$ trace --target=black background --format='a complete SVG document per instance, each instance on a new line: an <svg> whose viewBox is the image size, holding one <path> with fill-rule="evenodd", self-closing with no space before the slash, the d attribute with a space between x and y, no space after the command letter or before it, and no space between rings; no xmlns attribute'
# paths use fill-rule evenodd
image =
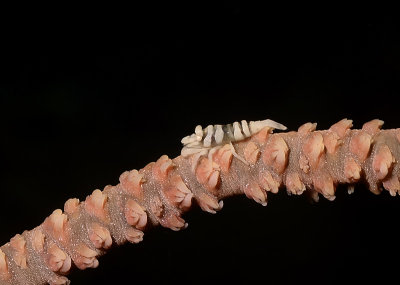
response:
<svg viewBox="0 0 400 285"><path fill-rule="evenodd" d="M82 26L71 28L75 18L69 18L66 26L45 33L27 23L9 38L2 38L0 91L1 245L15 234L34 227L70 197L84 198L94 189L118 182L119 174L128 169L140 168L164 154L174 157L180 154L180 138L191 133L197 124L203 125L270 118L286 125L291 131L307 121L318 122L318 128L323 129L343 118L352 118L357 129L368 120L379 118L385 121L385 128L400 127L399 107L400 59L399 32L392 17L366 14L275 15L274 11L258 7L250 7L236 1L213 7L194 7L185 12L172 6L142 21L128 21L112 26L108 15L102 15ZM399 238L398 225L400 199L385 192L379 196L372 195L364 185L357 185L355 195L347 196L345 187L339 187L336 200L332 203L323 199L315 206L302 197L288 197L283 189L278 195L269 195L269 206L264 208L242 196L225 201L224 209L214 216L195 209L184 217L189 223L188 229L177 233L161 228L145 234L145 240L137 245L126 245L113 250L100 259L100 266L95 270L75 271L70 276L74 284L219 284L223 283L238 284L279 284L359 282L374 281L385 284L398 275ZM142 13L139 9L131 17Z"/></svg>

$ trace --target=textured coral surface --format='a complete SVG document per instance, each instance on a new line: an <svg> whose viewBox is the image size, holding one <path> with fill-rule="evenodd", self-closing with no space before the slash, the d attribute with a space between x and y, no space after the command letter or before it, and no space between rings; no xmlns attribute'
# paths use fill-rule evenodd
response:
<svg viewBox="0 0 400 285"><path fill-rule="evenodd" d="M315 130L317 124L307 123L299 127L298 132L273 133L273 129L266 127L249 138L233 143L234 150L227 145L221 146L207 156L194 155L172 159L165 155L141 169L123 172L117 186L106 186L103 191L96 189L81 202L76 197L65 202L64 209L56 209L40 226L11 238L10 242L0 248L0 276L2 284L65 284L69 282L65 276L74 266L80 269L95 268L99 265L98 257L114 244L119 245L126 242L139 243L143 238L143 233L151 227L159 225L177 231L188 226L180 215L190 209L194 200L204 212L215 213L223 207L222 199L241 193L266 207L268 199L266 193L276 193L284 187L289 194L299 195L305 192L315 201L321 196L334 201L337 184L348 184L349 192L353 192L355 183L364 182L374 194L379 194L383 187L394 197L400 190L399 173L400 145L400 129L382 130L383 121L375 120L365 123L361 130L351 130L352 120L343 119L324 131Z"/></svg>

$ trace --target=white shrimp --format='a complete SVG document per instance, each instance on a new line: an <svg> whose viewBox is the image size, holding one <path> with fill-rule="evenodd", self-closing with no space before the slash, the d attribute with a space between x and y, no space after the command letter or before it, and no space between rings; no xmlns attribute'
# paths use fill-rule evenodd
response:
<svg viewBox="0 0 400 285"><path fill-rule="evenodd" d="M183 145L181 155L185 157L189 156L193 154L198 154L199 156L208 154L211 150L227 144L243 140L259 132L265 127L270 127L274 129L284 130L288 129L285 126L272 120L267 119L260 121L252 121L248 122L242 119L241 123L235 121L233 124L221 125L210 125L203 129L200 125L196 126L195 131L192 135L184 137L181 141ZM235 155L241 160L242 160L239 156Z"/></svg>

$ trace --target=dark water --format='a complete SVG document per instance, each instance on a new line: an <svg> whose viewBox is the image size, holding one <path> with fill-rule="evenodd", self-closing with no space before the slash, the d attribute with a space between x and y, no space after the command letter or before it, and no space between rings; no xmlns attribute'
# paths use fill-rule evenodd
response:
<svg viewBox="0 0 400 285"><path fill-rule="evenodd" d="M0 59L0 109L1 245L15 234L34 227L55 209L62 207L65 200L71 197L83 199L94 189L118 182L119 174L128 169L139 168L165 154L174 157L180 153L180 139L192 132L197 124L203 125L270 118L284 124L291 130L308 121L318 122L318 128L323 129L343 118L353 119L357 129L366 121L376 118L384 120L386 128L400 127L399 106L400 84L400 46L398 30L392 19L363 16L282 17L234 2L209 13L220 20L217 25L208 21L208 14L202 10L196 15L199 19L194 27L183 21L176 27L168 27L169 19L180 14L178 10L166 10L166 20L142 22L140 26L125 27L126 31L109 39L98 29L99 40L85 39L85 31L79 37L58 35L57 40L38 41L22 38L5 42ZM72 284L226 284L296 284L307 283L332 284L375 280L386 285L392 277L397 277L398 264L390 261L400 255L398 224L400 200L385 193L376 197L360 184L353 196L348 196L344 187L340 188L335 202L323 200L313 206L303 197L289 197L284 193L269 197L269 205L265 208L243 197L226 200L224 210L214 216L196 210L185 216L190 228L177 233L162 228L146 234L144 242L115 249L101 259L99 269L71 273ZM154 29L147 26L148 22L155 24Z"/></svg>

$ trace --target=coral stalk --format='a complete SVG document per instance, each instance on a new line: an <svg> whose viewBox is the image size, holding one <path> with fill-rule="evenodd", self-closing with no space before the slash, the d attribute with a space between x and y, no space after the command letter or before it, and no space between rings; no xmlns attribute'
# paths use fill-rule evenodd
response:
<svg viewBox="0 0 400 285"><path fill-rule="evenodd" d="M215 213L223 207L222 200L230 196L243 194L263 205L267 205L267 192L277 193L280 188L285 188L289 194L299 195L305 192L317 202L320 195L334 201L337 184L348 184L350 193L355 183L365 182L373 193L378 194L382 191L382 185L393 196L400 192L399 172L400 146L400 129L381 130L383 122L379 120L369 121L359 130L352 130L352 121L345 119L331 126L329 130L315 131L316 124L306 123L295 132L273 133L272 126L267 126L248 137L222 145L217 145L206 152L197 152L171 159L164 155L155 162L150 163L140 170L127 171L121 174L118 185L105 187L103 191L97 189L82 202L75 198L67 200L63 210L57 209L37 227L14 237L0 248L0 284L68 284L67 275L73 267L81 269L98 267L98 258L114 245L120 245L126 242L137 243L142 241L144 232L158 224L176 231L188 226L181 215L190 209L194 200L205 212Z"/></svg>

